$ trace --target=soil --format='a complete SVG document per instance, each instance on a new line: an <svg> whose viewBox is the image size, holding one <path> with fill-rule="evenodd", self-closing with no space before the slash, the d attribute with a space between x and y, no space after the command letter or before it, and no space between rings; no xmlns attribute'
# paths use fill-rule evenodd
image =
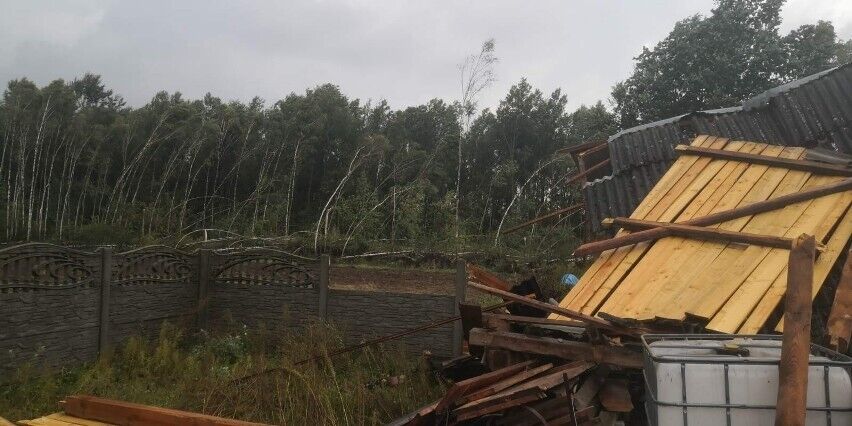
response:
<svg viewBox="0 0 852 426"><path fill-rule="evenodd" d="M366 267L344 266L333 266L330 271L330 280L329 284L331 288L370 291L384 291L402 293L437 294L454 295L454 271L446 271Z"/></svg>

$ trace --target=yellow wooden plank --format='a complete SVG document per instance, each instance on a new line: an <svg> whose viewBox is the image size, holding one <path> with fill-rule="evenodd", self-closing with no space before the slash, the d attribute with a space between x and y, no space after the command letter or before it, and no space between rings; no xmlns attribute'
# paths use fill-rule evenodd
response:
<svg viewBox="0 0 852 426"><path fill-rule="evenodd" d="M812 301L816 298L831 270L845 248L852 232L852 209L847 208L844 219L839 224L832 236L826 244L825 250L820 253L814 265L814 274L812 294ZM784 329L784 317L782 317L775 329L776 332L783 333Z"/></svg>
<svg viewBox="0 0 852 426"><path fill-rule="evenodd" d="M786 266L789 251L781 249L771 249L751 246L748 250L747 255L758 263L754 270L746 277L734 293L714 315L707 328L716 331L731 333L735 332L777 277ZM754 221L770 222L778 228L783 228L783 232L775 231L771 235L780 235L793 238L801 234L803 224L809 221L807 217L801 218L812 204L814 200L809 200L789 206L783 209L755 216ZM828 183L829 178L821 176L812 176L802 189L807 189Z"/></svg>
<svg viewBox="0 0 852 426"><path fill-rule="evenodd" d="M656 253L659 263L653 267L653 275L641 278L646 283L641 296L634 299L632 303L626 304L624 315L630 318L641 319L652 319L668 305L661 299L671 297L674 292L686 285L686 278L694 273L701 263L712 261L705 256L700 256L696 253L706 242L699 240L676 237L666 239L658 243L663 250ZM708 190L700 198L699 202L690 206L689 216L680 216L677 221L689 220L696 211L713 209L704 205L709 202L718 203L720 198L714 196L724 182L729 190L738 179L728 180L729 172L722 172L727 170L734 171L741 162L723 162L722 167L717 170L718 184L709 185ZM740 152L759 153L768 146L761 144L750 143L743 146ZM742 170L748 169L746 165Z"/></svg>
<svg viewBox="0 0 852 426"><path fill-rule="evenodd" d="M111 424L101 422L92 420L78 418L62 413L55 413L46 417L56 420L65 422L72 425L81 426L111 426Z"/></svg>
<svg viewBox="0 0 852 426"><path fill-rule="evenodd" d="M783 297L786 290L786 268L776 279L757 304L738 331L741 334L754 334L762 328ZM818 240L822 240L826 235L813 235L818 231L825 228L819 225L829 216L836 206L838 197L842 197L846 194L834 194L814 200L813 206L806 211L807 217L803 220L802 233L807 233L815 236ZM838 234L838 240L848 240L848 235ZM848 221L849 217L844 217L843 221ZM815 280L817 278L815 269ZM823 277L820 281L824 281Z"/></svg>
<svg viewBox="0 0 852 426"><path fill-rule="evenodd" d="M644 256L646 250L659 251L658 245L665 244L666 239L652 243L643 243L627 254L621 265L616 268L617 273L600 287L604 293L591 299L594 303L585 305L583 312L590 313L603 301L601 312L620 317L622 310L634 297L641 287L641 281L632 277L644 276L648 270L654 267L648 263L649 256ZM664 208L662 204L650 212L646 219L667 222L675 220L678 216L697 196L710 181L712 176L702 173L708 166L718 171L717 166L723 165L724 161L712 160L708 158L699 158L678 183L674 185L667 200L668 206ZM741 148L741 144L734 147ZM617 287L619 291L612 291ZM643 268L637 271L638 266ZM651 263L655 262L653 256Z"/></svg>
<svg viewBox="0 0 852 426"><path fill-rule="evenodd" d="M649 244L641 244L636 246L624 247L603 253L582 278L578 284L560 304L560 306L579 311L597 293L601 286L615 272L623 274L623 268L618 268L629 252L634 259L640 258ZM678 159L675 163L649 192L631 216L638 219L649 219L651 210L663 201L674 186L683 180L685 175L692 170L694 165L699 159L694 156L687 156ZM723 148L728 143L728 139L704 136L699 136L692 142L693 146L709 147L719 149ZM556 319L561 317L553 313L550 317Z"/></svg>
<svg viewBox="0 0 852 426"><path fill-rule="evenodd" d="M633 247L623 247L618 249L604 252L583 276L575 287L559 305L578 312L596 292ZM630 217L641 219L647 218L651 210L664 200L667 195L678 182L682 181L685 174L691 170L698 158L694 156L679 158L650 191ZM699 136L693 141L692 146L710 147L718 149L723 148L728 139L704 136ZM552 314L551 318L562 318L555 314Z"/></svg>
<svg viewBox="0 0 852 426"><path fill-rule="evenodd" d="M663 318L685 319L685 314L709 321L760 263L769 250L763 247L732 244L716 244L701 251L702 256L716 258L706 268L702 268L694 278L695 285L699 291L681 293L676 300L684 301L687 308L685 312L673 315L668 315ZM808 173L773 167L768 169L746 198L745 205L795 192L801 189L808 177ZM763 216L756 220L753 216L723 223L719 227L727 230L769 235L784 235L788 228L794 224L800 214L790 215L783 209ZM801 149L793 150L786 150L780 157L787 158L798 158L804 154Z"/></svg>
<svg viewBox="0 0 852 426"><path fill-rule="evenodd" d="M665 294L679 297L680 290L685 285L695 285L689 281L684 283L669 281L674 276L679 275L682 269L692 270L701 261L711 262L719 250L714 251L712 258L704 253L695 253L701 247L725 247L719 243L696 241L688 241L682 238L668 238L660 242L662 250L657 253L653 260L645 263L646 274L632 274L624 280L623 287L629 281L635 291L631 293L626 293L618 305L611 306L604 312L617 317L640 319L651 319L661 312L649 309L650 305L661 306L655 302L657 294L661 292ZM758 182L768 167L758 168L749 166L736 182L728 193L742 201ZM762 155L777 156L783 153L783 148L772 146L764 147ZM687 300L676 305L662 304L660 309L673 307L677 310L684 309L692 300ZM724 203L728 198L722 198L718 203ZM738 196L738 192L746 193L743 197Z"/></svg>

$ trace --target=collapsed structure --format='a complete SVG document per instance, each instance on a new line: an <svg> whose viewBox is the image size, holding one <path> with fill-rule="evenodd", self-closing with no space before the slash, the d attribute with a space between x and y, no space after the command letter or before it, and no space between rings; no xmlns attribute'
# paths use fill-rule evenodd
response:
<svg viewBox="0 0 852 426"><path fill-rule="evenodd" d="M786 146L813 147L812 156L828 150L852 155L852 64L845 64L768 90L734 107L693 112L626 129L612 136L578 163L581 173L602 164L597 170L587 176L582 192L586 203L588 229L592 234L602 231L600 224L604 217L629 216L677 157L674 146L687 143L700 134Z"/></svg>
<svg viewBox="0 0 852 426"><path fill-rule="evenodd" d="M607 218L602 225L620 228L614 238L584 244L574 252L578 255L601 254L557 307L505 291L509 286L498 278L475 267L468 268L472 288L549 313L548 319L484 312L478 305L461 307L461 317L470 354L444 365L444 371L469 373L484 364L486 370L459 376L443 398L400 420L397 424L452 424L470 422L493 424L613 424L618 418L629 424L767 424L777 420L782 424L845 424L852 421L852 359L845 355L852 336L852 263L848 255L852 224L852 168L845 157L823 153L816 156L808 149L701 135L688 144L673 148L678 157L628 217ZM813 333L817 343L831 346L836 352L808 344Z"/></svg>

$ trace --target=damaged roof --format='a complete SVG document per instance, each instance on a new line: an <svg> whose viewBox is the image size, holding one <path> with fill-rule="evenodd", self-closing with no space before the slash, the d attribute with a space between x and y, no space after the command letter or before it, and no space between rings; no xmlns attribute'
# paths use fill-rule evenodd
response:
<svg viewBox="0 0 852 426"><path fill-rule="evenodd" d="M727 333L754 334L762 330L781 330L782 325L775 314L786 288L788 249L674 237L666 237L654 242L645 242L604 252L588 270L577 285L559 305L567 309L606 318L633 321L665 321L702 323L708 330ZM642 197L631 218L660 222L681 222L842 181L842 176L828 176L806 171L739 160L725 159L687 152L678 158L647 195ZM852 189L792 204L784 208L724 222L712 227L729 231L788 238L794 238L803 233L813 235L824 247L814 266L814 297L845 250L852 232ZM691 143L694 147L729 151L785 159L803 159L808 152L804 148L775 146L757 142L734 141L723 137L699 136ZM610 197L625 198L622 194L614 193Z"/></svg>
<svg viewBox="0 0 852 426"><path fill-rule="evenodd" d="M634 178L638 168L646 168L658 162L658 167L667 168L676 158L674 146L687 142L699 134L703 134L784 146L821 147L852 155L852 64L846 64L768 90L734 107L693 112L626 129L610 137L608 143L613 173L611 177L606 177L585 183L590 188L583 193L602 195L618 192L612 187L628 181L633 184L640 200L657 181L653 180L647 184ZM622 199L606 198L598 201L586 197L590 218L608 214L629 215L638 204L638 200L628 204ZM590 231L595 232L600 230L598 223L590 223ZM598 206L609 206L609 212L593 210Z"/></svg>

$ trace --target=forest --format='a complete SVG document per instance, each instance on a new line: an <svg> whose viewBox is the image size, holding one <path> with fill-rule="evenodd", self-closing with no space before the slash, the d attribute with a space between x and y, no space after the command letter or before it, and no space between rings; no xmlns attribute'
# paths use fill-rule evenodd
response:
<svg viewBox="0 0 852 426"><path fill-rule="evenodd" d="M601 140L623 128L695 110L729 106L769 88L850 61L852 42L838 39L831 22L820 21L780 34L780 0L719 0L709 16L695 15L678 22L665 39L637 54L632 75L613 85L611 97L569 111L567 94L558 89L546 94L521 77L494 109L481 108L476 101L497 77L498 44L487 40L480 51L459 61L463 87L457 99L434 99L422 105L393 109L384 101L365 101L347 96L344 89L327 83L275 100L227 101L209 93L200 99L187 99L180 93L157 92L146 105L130 107L93 72L68 80L57 79L41 87L24 77L7 82L0 106L0 239L7 241L58 241L82 244L114 243L123 244L165 243L175 245L225 237L251 244L297 245L304 253L330 252L338 255L416 247L454 253L475 246L509 246L530 251L549 252L582 237L582 214L502 237L499 231L536 216L580 201L578 189L565 184L575 168L569 157L557 151L578 143Z"/></svg>

